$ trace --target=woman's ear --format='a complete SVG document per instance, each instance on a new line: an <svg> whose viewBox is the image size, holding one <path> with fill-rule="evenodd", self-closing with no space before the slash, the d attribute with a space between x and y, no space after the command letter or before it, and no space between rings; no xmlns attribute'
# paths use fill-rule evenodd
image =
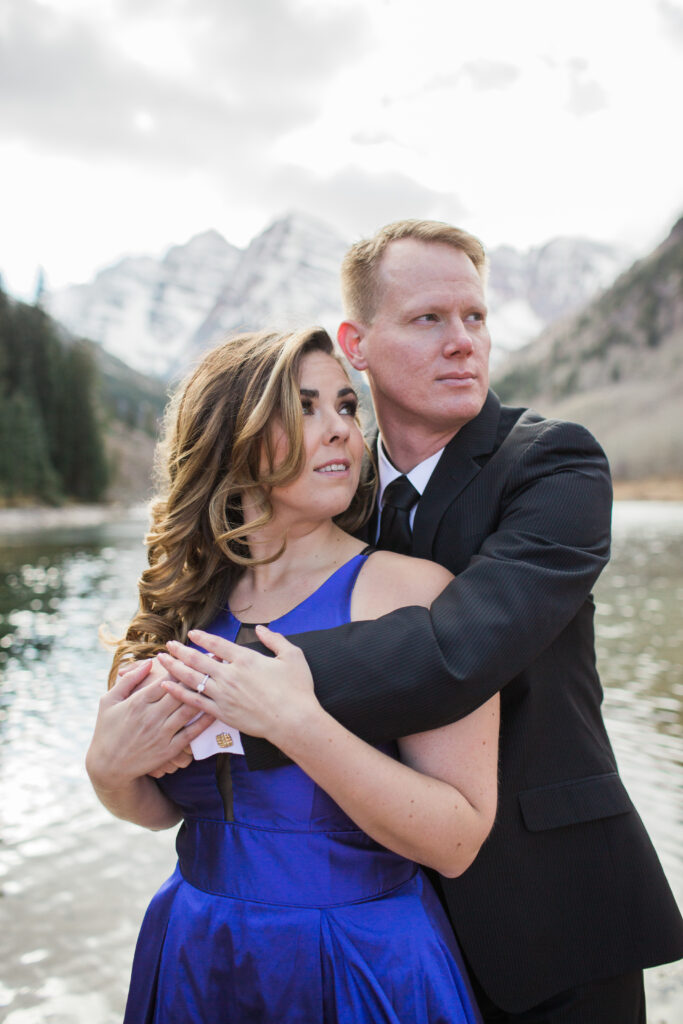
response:
<svg viewBox="0 0 683 1024"><path fill-rule="evenodd" d="M367 370L367 363L363 351L363 339L365 331L363 325L356 321L345 320L341 323L338 329L337 336L338 343L350 364L358 371Z"/></svg>

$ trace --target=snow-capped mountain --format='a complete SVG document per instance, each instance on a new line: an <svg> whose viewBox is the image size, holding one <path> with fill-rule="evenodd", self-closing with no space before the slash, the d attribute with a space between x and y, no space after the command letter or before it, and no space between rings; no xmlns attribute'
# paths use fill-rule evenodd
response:
<svg viewBox="0 0 683 1024"><path fill-rule="evenodd" d="M70 287L46 296L48 311L76 334L89 337L139 371L162 377L173 377L184 371L206 347L237 331L270 327L284 329L319 323L333 333L342 315L338 270L348 241L323 222L299 212L277 219L242 251L212 230L170 249L161 260L150 257L127 258L99 273L91 283ZM499 364L508 352L533 339L548 323L579 308L613 280L629 261L630 254L586 239L561 238L523 253L507 245L490 253L489 303L494 362Z"/></svg>
<svg viewBox="0 0 683 1024"><path fill-rule="evenodd" d="M216 298L239 263L242 251L228 243L217 231L208 231L194 237L187 244L172 247L160 261L150 257L127 258L99 272L92 283L68 287L49 296L46 303L50 313L73 333L92 339L137 370L155 376L166 377L184 362L188 342L214 306Z"/></svg>
<svg viewBox="0 0 683 1024"><path fill-rule="evenodd" d="M555 239L543 245L521 252L509 246L501 246L491 252L488 290L489 324L493 341L492 362L499 365L508 353L529 342L551 323L576 311L613 283L617 276L632 260L634 254L624 249L583 238L564 237Z"/></svg>
<svg viewBox="0 0 683 1024"><path fill-rule="evenodd" d="M306 215L298 214L279 219L253 240L244 252L236 269L217 297L214 306L191 340L190 349L193 356L226 335L240 331L272 328L289 329L320 323L333 334L341 318L341 299L339 285L339 268L348 243L324 224Z"/></svg>

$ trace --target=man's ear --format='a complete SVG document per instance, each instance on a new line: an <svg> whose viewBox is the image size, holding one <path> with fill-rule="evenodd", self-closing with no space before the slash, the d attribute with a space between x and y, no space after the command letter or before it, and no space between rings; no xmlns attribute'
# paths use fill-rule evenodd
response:
<svg viewBox="0 0 683 1024"><path fill-rule="evenodd" d="M362 342L364 334L364 326L357 321L344 320L340 325L337 332L337 341L349 362L357 371L367 370L367 362L364 356Z"/></svg>

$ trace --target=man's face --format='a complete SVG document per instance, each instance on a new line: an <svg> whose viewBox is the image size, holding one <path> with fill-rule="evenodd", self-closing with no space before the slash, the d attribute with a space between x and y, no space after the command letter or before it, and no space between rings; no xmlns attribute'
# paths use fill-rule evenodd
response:
<svg viewBox="0 0 683 1024"><path fill-rule="evenodd" d="M403 238L389 244L379 268L380 289L378 307L371 325L358 325L360 363L352 359L357 368L367 369L377 414L383 433L386 429L419 430L422 435L448 440L459 428L479 414L488 393L490 337L486 324L487 311L482 280L467 254L444 243L432 243Z"/></svg>

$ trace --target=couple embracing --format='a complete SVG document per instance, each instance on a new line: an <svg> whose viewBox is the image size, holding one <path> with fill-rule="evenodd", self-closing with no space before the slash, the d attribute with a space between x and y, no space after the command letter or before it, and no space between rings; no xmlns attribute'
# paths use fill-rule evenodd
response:
<svg viewBox="0 0 683 1024"><path fill-rule="evenodd" d="M96 792L113 813L153 829L183 823L178 835L179 866L151 903L137 944L126 1024L200 1022L525 1022L537 1024L645 1024L642 969L683 956L683 923L649 838L621 782L601 714L601 690L595 664L591 589L608 558L612 491L604 453L585 428L503 405L489 388L484 250L470 234L438 222L402 221L351 247L341 268L346 317L337 340L351 365L368 376L379 430L373 453L377 496L356 415L357 395L325 332L244 335L210 352L175 399L166 426L166 483L153 509L148 568L140 580L140 608L115 656L110 691L102 700L87 764ZM202 734L240 753L198 754Z"/></svg>

